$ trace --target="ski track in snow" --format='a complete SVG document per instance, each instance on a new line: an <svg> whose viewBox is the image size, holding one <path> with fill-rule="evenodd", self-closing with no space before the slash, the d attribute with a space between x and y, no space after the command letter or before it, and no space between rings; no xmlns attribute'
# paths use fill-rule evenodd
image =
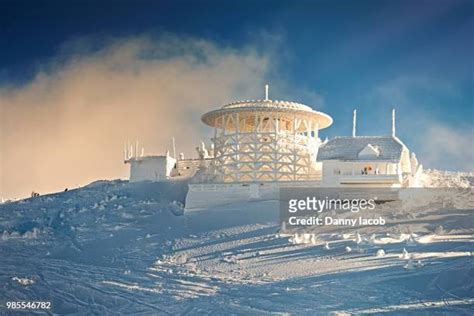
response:
<svg viewBox="0 0 474 316"><path fill-rule="evenodd" d="M304 236L298 239L278 234L277 203L272 201L228 206L217 212L203 212L176 217L182 210L174 201L182 201L186 193L186 183L161 184L157 183L129 184L123 181L98 181L84 188L0 205L0 314L10 314L5 308L5 301L52 301L54 314L110 315L134 313L156 315L211 314L296 315L393 314L471 314L474 307L474 229L471 214L459 214L471 222L457 230L454 226L449 232L437 233L426 228L405 233L374 234L366 232L326 233L307 241ZM430 227L442 224L448 213L419 214L435 221ZM444 174L455 187L457 175ZM434 172L440 178L443 174Z"/></svg>

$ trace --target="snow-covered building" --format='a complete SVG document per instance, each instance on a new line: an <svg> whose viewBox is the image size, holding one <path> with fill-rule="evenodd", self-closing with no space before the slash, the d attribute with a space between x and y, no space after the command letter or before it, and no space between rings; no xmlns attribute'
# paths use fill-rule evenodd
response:
<svg viewBox="0 0 474 316"><path fill-rule="evenodd" d="M199 169L205 169L209 164L211 159L208 152L205 148L204 144L196 148L198 154L198 158L189 159L185 159L182 153L177 157L174 149L174 158L168 151L163 155L144 155L144 150L142 147L140 156L138 153L138 142L135 147L128 145L124 146L124 163L130 164L129 182L152 181L152 182L169 181L175 179L186 179L194 177L196 173ZM174 148L174 140L173 145Z"/></svg>
<svg viewBox="0 0 474 316"><path fill-rule="evenodd" d="M337 137L324 143L319 149L317 160L322 163L323 167L322 185L326 187L384 187L395 188L419 186L421 180L422 166L418 161L415 154L410 152L403 142L396 136L395 119L395 110L392 110L392 136L356 136L356 123L357 113L354 109L353 118L352 137Z"/></svg>
<svg viewBox="0 0 474 316"><path fill-rule="evenodd" d="M245 182L302 181L313 179L320 179L321 166L316 161L317 150L321 143L319 136L319 130L332 125L332 119L329 115L315 110L305 105L294 102L270 100L267 96L264 100L242 101L225 105L221 108L204 114L201 121L214 129L213 148L214 153L211 173L214 177L214 181L226 183Z"/></svg>
<svg viewBox="0 0 474 316"><path fill-rule="evenodd" d="M408 148L395 136L353 136L349 137L337 137L329 141L321 146L318 153L317 160L322 163L323 174L322 179L322 185L330 187L348 186L379 187L402 187L413 186L422 169L421 165L419 165L414 154L410 155Z"/></svg>
<svg viewBox="0 0 474 316"><path fill-rule="evenodd" d="M240 201L278 198L279 189L283 187L408 187L417 186L423 169L415 157L395 134L395 112L392 113L392 136L356 136L356 111L354 111L353 132L351 137L337 137L329 141L322 142L319 136L319 131L330 126L334 121L329 115L315 110L308 106L296 102L272 100L268 98L268 86L266 86L265 99L233 102L203 115L201 121L215 130L211 146L207 149L203 142L197 149L199 158L195 159L165 155L156 157L129 157L125 161L131 164L131 172L130 181L165 181L186 177L190 179L189 190L186 201L186 209L196 209Z"/></svg>
<svg viewBox="0 0 474 316"><path fill-rule="evenodd" d="M172 175L173 170L176 165L176 159L167 155L161 156L149 156L131 157L124 162L130 164L130 182L151 181L165 181L169 179Z"/></svg>
<svg viewBox="0 0 474 316"><path fill-rule="evenodd" d="M298 186L318 185L321 180L321 165L316 158L319 147L322 143L319 137L319 131L331 125L333 121L330 116L305 105L295 102L272 100L268 98L268 86L266 86L265 99L235 102L225 105L221 108L202 115L202 121L214 129L213 146L213 154L211 162L205 170L201 171L190 185L186 203L187 209L197 208L251 199L271 199L278 197L278 189L283 186Z"/></svg>

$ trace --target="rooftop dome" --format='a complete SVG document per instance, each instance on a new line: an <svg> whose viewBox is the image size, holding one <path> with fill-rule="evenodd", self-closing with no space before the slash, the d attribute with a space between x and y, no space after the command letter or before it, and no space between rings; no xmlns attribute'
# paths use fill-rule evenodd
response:
<svg viewBox="0 0 474 316"><path fill-rule="evenodd" d="M314 111L310 107L303 104L298 103L289 101L285 101L273 100L266 99L264 100L251 100L239 101L228 104L223 106L222 109L244 108L248 107L257 108L261 107L264 108L273 108L277 110L281 108L294 110L307 111Z"/></svg>
<svg viewBox="0 0 474 316"><path fill-rule="evenodd" d="M225 105L219 109L205 113L202 117L202 121L207 125L214 127L222 127L221 124L215 122L217 118L228 114L238 112L241 118L248 117L253 117L257 113L267 112L269 116L276 116L291 121L296 117L305 118L317 123L320 130L331 125L333 121L331 117L324 113L317 111L306 105L294 102L265 99L263 100L249 100L236 102Z"/></svg>
<svg viewBox="0 0 474 316"><path fill-rule="evenodd" d="M269 86L265 84L265 99L239 101L224 105L220 109L214 110L204 114L202 117L202 121L206 124L212 127L222 128L225 124L221 122L217 122L219 118L237 113L240 119L247 119L263 113L269 118L271 117L276 120L282 120L289 122L297 118L303 118L318 127L318 129L322 129L331 125L333 121L331 117L324 113L317 111L306 105L294 102L288 101L272 100L268 98L268 90ZM246 122L246 124L250 126L255 125L253 122Z"/></svg>

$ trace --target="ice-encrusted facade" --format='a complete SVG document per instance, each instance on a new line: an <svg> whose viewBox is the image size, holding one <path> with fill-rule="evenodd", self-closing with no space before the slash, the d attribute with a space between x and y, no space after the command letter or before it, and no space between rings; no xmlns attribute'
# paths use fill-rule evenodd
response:
<svg viewBox="0 0 474 316"><path fill-rule="evenodd" d="M354 136L348 137L337 137L329 141L321 146L318 153L317 160L321 162L323 166L323 171L322 180L324 186L360 186L393 187L416 186L423 168L418 162L415 155L410 153L407 147L395 136Z"/></svg>
<svg viewBox="0 0 474 316"><path fill-rule="evenodd" d="M217 110L204 114L202 118L204 123L214 128L213 148L214 156L209 172L212 176L212 181L225 183L248 182L295 181L314 179L320 179L320 167L316 160L317 150L321 143L319 136L319 130L332 125L332 119L329 115L313 110L309 107L299 103L266 99L264 100L244 101L228 104Z"/></svg>
<svg viewBox="0 0 474 316"><path fill-rule="evenodd" d="M316 111L305 105L293 102L269 100L267 94L265 100L242 101L229 104L203 115L202 119L204 123L214 128L212 155L210 162L190 184L186 204L187 210L203 208L246 200L277 199L281 187L386 187L391 188L417 186L422 172L415 155L410 153L408 149L395 135L395 112L392 113L392 136L356 136L356 110L354 113L352 137L337 137L333 140L322 142L319 137L319 130L332 125L332 119L329 115Z"/></svg>
<svg viewBox="0 0 474 316"><path fill-rule="evenodd" d="M283 187L409 187L418 185L422 169L415 156L395 135L395 112L392 113L392 136L356 136L356 110L354 113L352 137L337 137L329 141L322 142L319 136L319 131L331 125L333 121L330 116L300 103L268 99L268 87L266 87L266 99L234 102L204 114L202 118L203 123L213 128L214 134L210 148L206 148L204 142L197 149L199 159L185 159L174 154L173 160L167 159L156 160L164 174L159 176L145 175L149 171L145 166L146 157L128 160L132 165L130 180L141 179L154 181L180 179L186 178L190 180L185 209L203 208L245 200L278 198L278 190Z"/></svg>

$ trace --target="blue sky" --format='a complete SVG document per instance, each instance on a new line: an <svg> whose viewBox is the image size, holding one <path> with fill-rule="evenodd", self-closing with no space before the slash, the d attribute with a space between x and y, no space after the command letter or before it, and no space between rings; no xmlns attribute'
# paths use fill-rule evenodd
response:
<svg viewBox="0 0 474 316"><path fill-rule="evenodd" d="M279 60L279 75L284 74L287 80L297 86L315 90L323 96L327 105L334 109L351 104L362 106L368 102L361 96L383 83L402 77L422 77L445 83L456 87L456 100L440 95L438 100L431 100L433 115L446 117L450 122L472 120L473 98L473 53L474 3L470 1L447 0L417 1L221 1L77 1L2 1L0 12L1 21L0 79L4 82L24 82L34 75L38 65L54 58L65 42L86 36L104 37L113 36L126 36L146 33L158 36L163 33L173 33L207 39L224 46L239 47L251 43L263 52L270 48ZM419 91L419 97L428 91Z"/></svg>
<svg viewBox="0 0 474 316"><path fill-rule="evenodd" d="M269 66L264 73L264 81L271 83L270 97L274 99L288 99L305 103L329 114L335 119L334 125L321 133L324 138L350 134L353 108L359 109L358 133L365 135L390 134L390 111L393 106L397 109L398 135L419 157L425 166L453 170L473 170L474 70L473 58L474 2L457 0L405 1L125 1L42 1L5 0L0 3L0 89L20 89L31 84L47 68L50 74L58 69L51 64L74 63L78 55L92 55L112 39L130 38L143 36L159 41L162 37L190 38L203 40L224 51L231 49L242 52L251 51L269 61ZM242 95L242 99L262 97L253 93L264 89L259 87L251 94ZM170 54L179 54L175 49Z"/></svg>

